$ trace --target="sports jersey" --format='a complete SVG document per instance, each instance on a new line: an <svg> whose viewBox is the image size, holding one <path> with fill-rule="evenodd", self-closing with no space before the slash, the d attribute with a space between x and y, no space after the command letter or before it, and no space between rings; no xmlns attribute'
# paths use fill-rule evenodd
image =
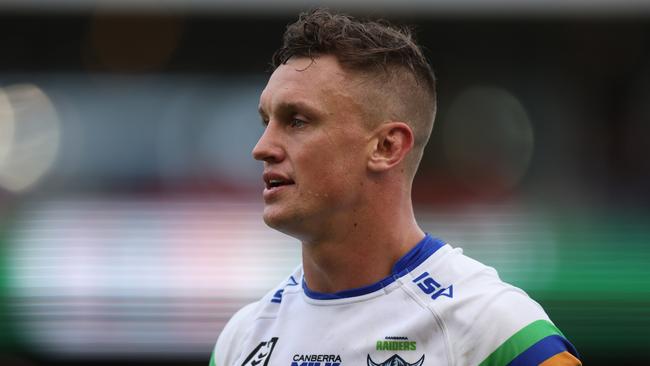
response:
<svg viewBox="0 0 650 366"><path fill-rule="evenodd" d="M521 290L501 281L495 270L462 254L462 250L427 235L394 265L391 275L372 285L331 294L320 293L309 289L300 266L285 281L258 301L243 308L233 316L218 338L210 363L217 366L425 366L460 365L500 366L539 365L580 365L576 350L554 325L541 307Z"/></svg>

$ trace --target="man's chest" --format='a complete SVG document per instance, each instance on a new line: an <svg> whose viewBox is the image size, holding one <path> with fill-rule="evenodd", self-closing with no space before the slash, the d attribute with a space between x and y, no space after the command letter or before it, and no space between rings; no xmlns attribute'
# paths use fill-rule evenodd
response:
<svg viewBox="0 0 650 366"><path fill-rule="evenodd" d="M374 366L407 366L448 365L448 356L443 342L433 343L424 343L404 336L385 337L374 342L315 342L315 344L308 344L284 337L272 337L261 341L255 345L246 347L236 365L247 366L342 366L351 365Z"/></svg>
<svg viewBox="0 0 650 366"><path fill-rule="evenodd" d="M395 310L388 312L383 312L380 306L374 309L341 310L317 309L289 312L276 318L258 319L246 338L235 366L428 366L449 364L445 331L437 326L430 313L418 308Z"/></svg>

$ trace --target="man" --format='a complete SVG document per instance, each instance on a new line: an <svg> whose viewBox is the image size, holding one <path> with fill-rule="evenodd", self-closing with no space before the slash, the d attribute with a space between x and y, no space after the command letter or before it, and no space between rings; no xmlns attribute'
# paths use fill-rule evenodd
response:
<svg viewBox="0 0 650 366"><path fill-rule="evenodd" d="M302 263L289 278L257 302L241 309L230 321L218 339L210 364L221 366L312 366L557 365L580 365L574 348L550 321L542 309L522 291L500 281L495 271L469 258L460 251L424 233L415 222L411 199L411 185L432 128L435 111L435 82L431 68L408 32L378 22L365 22L319 9L301 15L298 21L287 28L282 48L273 56L274 71L260 97L259 111L267 129L253 150L253 158L264 162L264 219L267 225L302 241Z"/></svg>

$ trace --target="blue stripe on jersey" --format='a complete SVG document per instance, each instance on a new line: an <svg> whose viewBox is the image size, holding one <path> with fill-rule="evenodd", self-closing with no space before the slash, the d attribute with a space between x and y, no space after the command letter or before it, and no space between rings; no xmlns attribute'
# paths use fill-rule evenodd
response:
<svg viewBox="0 0 650 366"><path fill-rule="evenodd" d="M368 294L376 291L389 285L418 266L445 244L441 240L433 238L427 233L424 238L400 259L394 264L391 275L373 284L366 286L329 294L313 291L309 289L303 277L302 286L305 293L309 298L320 300L326 300L348 298Z"/></svg>
<svg viewBox="0 0 650 366"><path fill-rule="evenodd" d="M578 357L578 353L571 343L563 337L559 335L551 335L542 339L527 349L512 360L507 366L523 366L538 365L557 354L567 351L577 357Z"/></svg>

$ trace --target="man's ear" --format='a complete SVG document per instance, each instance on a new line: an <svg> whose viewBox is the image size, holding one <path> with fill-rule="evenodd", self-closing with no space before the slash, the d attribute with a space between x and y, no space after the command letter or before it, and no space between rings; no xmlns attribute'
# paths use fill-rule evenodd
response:
<svg viewBox="0 0 650 366"><path fill-rule="evenodd" d="M368 167L371 171L380 172L388 170L400 163L412 148L414 144L414 137L412 129L405 122L388 122L380 125L376 130L372 141L370 157L368 163Z"/></svg>

